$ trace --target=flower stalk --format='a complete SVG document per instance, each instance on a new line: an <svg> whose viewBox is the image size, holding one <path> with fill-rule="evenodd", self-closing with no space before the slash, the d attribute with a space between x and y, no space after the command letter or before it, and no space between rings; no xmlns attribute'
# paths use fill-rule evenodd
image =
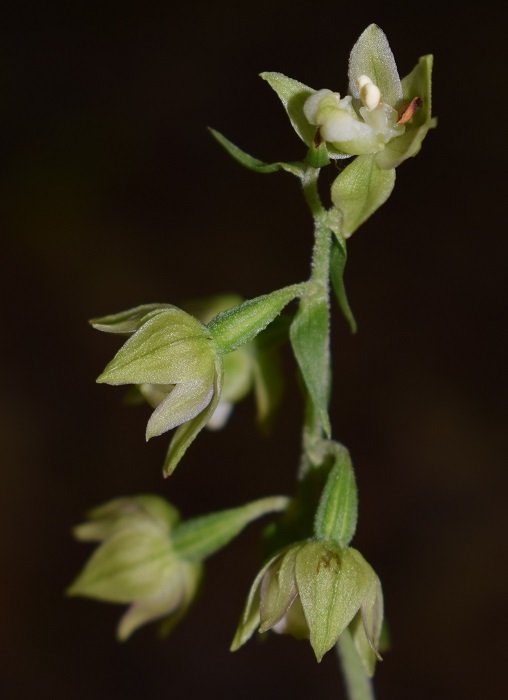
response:
<svg viewBox="0 0 508 700"><path fill-rule="evenodd" d="M357 328L345 291L346 240L387 200L394 188L396 167L419 152L426 133L436 125L431 115L430 83L432 56L423 56L410 74L401 80L385 34L375 25L368 26L355 44L350 57L348 94L342 95L327 88L316 90L275 71L261 75L279 96L293 128L308 150L302 161L265 163L243 151L215 130L210 133L237 162L256 173L286 172L299 178L315 226L309 279L245 301L237 295L221 295L195 304L196 314L169 304L148 304L92 321L95 329L128 337L97 380L100 384L131 385L134 394L153 408L146 430L147 440L174 429L164 465L164 476L170 476L202 428L223 429L235 404L252 391L256 396L259 423L268 422L280 400L282 382L277 355L278 345L289 339L302 381L305 408L297 485L293 497L275 496L181 522L177 509L159 497L146 495L117 499L91 511L87 521L74 530L78 539L100 543L68 593L130 605L119 624L118 638L125 639L144 623L159 620L163 632L168 632L187 611L200 589L204 560L224 547L254 520L270 513L279 516L265 534L267 560L254 580L231 647L236 651L257 631L291 635L309 641L318 662L334 646L340 658L349 700L374 700L372 685L383 621L383 595L379 578L360 552L351 546L358 518L358 496L355 475L348 449L332 439L329 405L331 393L330 288L353 333ZM345 160L330 188L331 207L324 207L318 191L319 172L333 160Z"/></svg>

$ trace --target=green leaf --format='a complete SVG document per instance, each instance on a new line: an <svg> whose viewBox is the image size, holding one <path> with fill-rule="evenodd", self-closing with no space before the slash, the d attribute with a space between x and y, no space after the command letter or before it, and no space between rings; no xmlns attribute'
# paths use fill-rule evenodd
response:
<svg viewBox="0 0 508 700"><path fill-rule="evenodd" d="M347 252L346 243L340 234L335 236L332 245L330 264L330 277L333 289L339 306L350 327L352 333L356 333L357 329L357 324L349 304L345 288L344 279L344 272L347 259Z"/></svg>
<svg viewBox="0 0 508 700"><path fill-rule="evenodd" d="M356 158L337 177L331 187L331 198L334 205L342 214L342 229L344 238L348 238L364 222L387 200L393 189L395 181L395 170L382 170L376 165L375 155L363 155Z"/></svg>
<svg viewBox="0 0 508 700"><path fill-rule="evenodd" d="M302 165L297 163L279 162L268 164L246 153L230 141L219 132L211 128L208 128L212 135L223 148L239 163L246 168L255 172L264 174L276 172L282 170L289 172L301 178L303 171Z"/></svg>
<svg viewBox="0 0 508 700"><path fill-rule="evenodd" d="M300 302L299 308L291 326L290 335L291 343L307 389L317 412L326 435L330 437L331 431L328 413L328 395L330 364L329 357L329 340L328 309L327 300L309 295L303 297Z"/></svg>
<svg viewBox="0 0 508 700"><path fill-rule="evenodd" d="M255 520L269 513L284 511L288 503L288 497L269 497L252 502L240 507L214 513L183 522L176 527L172 534L172 541L175 552L188 561L203 560L223 548L249 524Z"/></svg>
<svg viewBox="0 0 508 700"><path fill-rule="evenodd" d="M374 573L361 554L352 548L338 549L328 547L318 541L309 543L298 551L295 569L298 590L310 633L310 641L319 663L323 656L336 642L338 638L354 617L367 593Z"/></svg>
<svg viewBox="0 0 508 700"><path fill-rule="evenodd" d="M351 51L349 62L349 93L358 101L360 97L358 79L363 75L367 75L380 90L382 101L392 106L397 106L402 98L402 87L394 57L385 34L376 24L371 24L361 35Z"/></svg>
<svg viewBox="0 0 508 700"><path fill-rule="evenodd" d="M167 477L171 475L188 448L200 432L206 425L216 409L220 399L223 377L222 362L219 358L215 364L214 387L214 392L211 400L204 410L195 417L179 426L176 430L173 436L164 462L163 471L164 476Z"/></svg>
<svg viewBox="0 0 508 700"><path fill-rule="evenodd" d="M122 312L90 320L89 322L95 329L106 332L121 334L131 334L138 330L145 322L162 311L169 309L176 309L175 306L168 304L154 304L142 305Z"/></svg>
<svg viewBox="0 0 508 700"><path fill-rule="evenodd" d="M272 322L289 302L301 295L304 288L304 285L293 285L250 300L217 315L208 326L208 331L214 341L217 352L222 355L232 351L247 342L252 340Z"/></svg>
<svg viewBox="0 0 508 700"><path fill-rule="evenodd" d="M334 463L329 474L321 496L315 519L315 536L320 539L333 542L341 547L348 545L354 536L358 513L358 502L356 482L349 453L346 448L337 443L333 443Z"/></svg>
<svg viewBox="0 0 508 700"><path fill-rule="evenodd" d="M386 145L385 149L376 155L376 161L379 168L386 169L398 167L406 159L415 156L420 151L422 142L430 129L436 127L436 122L431 117L431 84L433 60L432 55L427 55L420 58L418 63L410 74L403 79L402 83L404 104L409 102L414 98L419 96L422 100L422 105L411 120L406 125L406 130L403 135L393 139Z"/></svg>

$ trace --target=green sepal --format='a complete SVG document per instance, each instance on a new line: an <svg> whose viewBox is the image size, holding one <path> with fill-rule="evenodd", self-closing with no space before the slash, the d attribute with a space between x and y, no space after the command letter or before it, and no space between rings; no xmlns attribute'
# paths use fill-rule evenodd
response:
<svg viewBox="0 0 508 700"><path fill-rule="evenodd" d="M284 616L293 602L297 594L295 574L295 564L298 551L298 547L291 547L285 554L281 554L273 571L267 577L266 582L263 586L260 608L260 616L262 623L259 628L260 633L268 631L280 621Z"/></svg>
<svg viewBox="0 0 508 700"><path fill-rule="evenodd" d="M284 390L284 377L281 359L277 350L273 348L267 348L256 351L253 367L254 392L256 407L256 420L261 430L267 432L271 429L276 412L280 404Z"/></svg>
<svg viewBox="0 0 508 700"><path fill-rule="evenodd" d="M359 609L369 589L374 572L357 550L350 548L333 548L318 541L307 544L298 551L295 568L296 581L303 609L310 633L310 642L319 663L324 655L335 644L339 636L350 623Z"/></svg>
<svg viewBox="0 0 508 700"><path fill-rule="evenodd" d="M315 90L295 80L277 72L263 72L259 76L268 83L276 93L280 99L287 113L293 127L298 135L309 148L312 145L316 131L316 127L310 124L306 118L303 111L303 107L309 96L313 94Z"/></svg>
<svg viewBox="0 0 508 700"><path fill-rule="evenodd" d="M431 86L433 59L433 55L427 55L420 58L418 63L410 74L402 80L403 98L403 103L408 103L414 98L419 96L422 100L422 105L411 120L407 123L405 133L401 136L391 140L382 151L375 156L378 167L384 169L395 168L408 158L413 157L420 151L423 140L430 129L436 127L436 120L431 118Z"/></svg>
<svg viewBox="0 0 508 700"><path fill-rule="evenodd" d="M219 132L209 127L209 131L219 144L240 164L246 168L255 172L265 174L276 172L282 170L289 172L297 177L301 177L304 169L301 164L294 162L277 162L268 164L248 154L230 141Z"/></svg>
<svg viewBox="0 0 508 700"><path fill-rule="evenodd" d="M319 539L332 542L341 547L347 546L353 538L356 528L358 513L358 500L356 482L348 449L338 443L332 442L329 446L333 454L334 462L326 481L316 513L314 528L315 536Z"/></svg>
<svg viewBox="0 0 508 700"><path fill-rule="evenodd" d="M181 424L176 430L172 438L165 460L163 468L163 474L166 478L171 475L188 448L197 436L200 431L204 428L216 409L219 402L222 387L223 377L222 361L218 358L215 364L214 385L212 398L210 402L203 411L193 418Z"/></svg>
<svg viewBox="0 0 508 700"><path fill-rule="evenodd" d="M402 97L402 87L394 57L385 34L376 24L371 24L362 33L352 49L349 60L349 92L358 103L360 99L358 80L362 75L367 75L380 90L382 101L392 106L397 106Z"/></svg>
<svg viewBox="0 0 508 700"><path fill-rule="evenodd" d="M87 521L73 528L73 534L79 541L103 541L124 529L133 527L144 520L157 526L165 533L170 532L179 521L180 517L177 509L161 497L149 494L141 494L136 496L117 498L94 508L87 513Z"/></svg>
<svg viewBox="0 0 508 700"><path fill-rule="evenodd" d="M305 285L293 285L244 302L238 306L218 314L207 326L209 334L213 340L216 351L219 355L223 355L234 350L245 343L252 340L274 320L288 303L302 294Z"/></svg>
<svg viewBox="0 0 508 700"><path fill-rule="evenodd" d="M250 589L249 593L241 618L230 647L231 652L237 651L252 635L258 627L260 623L260 585L266 573L281 554L278 553L270 559L268 561L257 575Z"/></svg>
<svg viewBox="0 0 508 700"><path fill-rule="evenodd" d="M355 616L349 627L356 648L369 678L374 675L376 661L382 660L378 650L380 645L383 622L383 597L381 584L378 577L374 575L365 598L362 602L360 610Z"/></svg>
<svg viewBox="0 0 508 700"><path fill-rule="evenodd" d="M310 124L305 116L303 109L305 103L309 96L313 94L315 90L281 73L275 72L265 72L260 74L260 77L266 80L279 97L284 107L292 125L297 134L308 147L312 149L316 133L316 126ZM335 159L348 158L351 156L342 152L334 147L330 144L325 144L329 158Z"/></svg>
<svg viewBox="0 0 508 700"><path fill-rule="evenodd" d="M380 169L376 163L376 155L363 155L355 158L337 177L331 187L331 198L334 205L342 213L342 230L344 238L348 238L364 222L387 200L393 189L395 182L395 169L385 170Z"/></svg>
<svg viewBox="0 0 508 700"><path fill-rule="evenodd" d="M88 322L96 329L105 332L121 334L131 334L135 332L147 321L153 316L167 309L174 309L178 308L169 304L158 304L155 303L142 305L122 312L92 319Z"/></svg>
<svg viewBox="0 0 508 700"><path fill-rule="evenodd" d="M172 533L172 543L175 552L187 561L203 560L224 547L234 538L249 524L255 520L269 513L284 511L289 501L287 497L278 496L261 499L239 507L210 514L186 521L176 527Z"/></svg>
<svg viewBox="0 0 508 700"><path fill-rule="evenodd" d="M193 317L179 309L172 307L158 312L143 323L137 332L127 340L97 380L98 383L119 384L166 384L192 381L200 377L212 376L214 355L203 325Z"/></svg>
<svg viewBox="0 0 508 700"><path fill-rule="evenodd" d="M117 639L121 642L125 641L140 627L151 621L161 620L159 627L159 633L161 637L166 637L185 615L197 594L203 575L203 565L199 562L180 562L159 593L151 598L133 602L129 607L120 620L117 629Z"/></svg>
<svg viewBox="0 0 508 700"><path fill-rule="evenodd" d="M348 323L353 334L357 332L357 324L348 301L344 281L344 274L347 257L347 251L346 242L340 234L335 236L333 240L330 261L330 277L335 296L343 315Z"/></svg>
<svg viewBox="0 0 508 700"><path fill-rule="evenodd" d="M126 603L156 595L160 590L162 581L166 578L171 568L179 564L172 551L167 536L162 533L157 525L142 520L133 528L124 529L117 532L100 545L90 558L81 573L68 590L68 594L89 597L111 602Z"/></svg>
<svg viewBox="0 0 508 700"><path fill-rule="evenodd" d="M213 372L208 376L201 377L189 382L178 383L152 413L146 427L146 441L153 437L158 436L196 417L207 407L211 400L214 392L215 379Z"/></svg>
<svg viewBox="0 0 508 700"><path fill-rule="evenodd" d="M329 328L327 299L306 294L301 300L290 330L290 336L292 347L303 377L305 385L317 412L322 426L327 436L330 437L331 433L330 421L328 414L328 395L330 364L329 359Z"/></svg>

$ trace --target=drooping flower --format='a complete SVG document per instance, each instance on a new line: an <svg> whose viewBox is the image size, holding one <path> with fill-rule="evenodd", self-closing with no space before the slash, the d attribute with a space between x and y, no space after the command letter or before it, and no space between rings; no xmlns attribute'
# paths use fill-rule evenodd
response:
<svg viewBox="0 0 508 700"><path fill-rule="evenodd" d="M160 621L162 635L167 634L185 614L196 596L201 582L204 560L224 547L250 523L268 513L284 511L289 500L281 496L269 497L248 503L240 507L217 512L181 522L179 512L162 497L146 494L130 497L118 498L94 509L88 515L88 520L74 529L75 538L85 542L99 542L98 546L68 591L68 595L130 605L118 624L117 635L120 640L125 640L137 629L150 621Z"/></svg>
<svg viewBox="0 0 508 700"><path fill-rule="evenodd" d="M245 398L250 392L254 392L257 409L257 420L263 426L269 423L280 399L281 389L280 362L276 352L279 337L272 338L269 344L260 342L256 339L223 356L223 380L220 399L206 426L209 430L220 430L225 426L232 412L234 405ZM184 304L186 311L191 313L204 324L210 323L218 314L241 304L243 300L239 295L223 294L200 300L190 301ZM165 400L174 387L172 384L145 384L138 385L139 394L155 409ZM135 396L130 395L129 400L136 401Z"/></svg>
<svg viewBox="0 0 508 700"><path fill-rule="evenodd" d="M169 305L149 305L92 321L93 327L105 331L131 335L99 377L96 382L116 385L131 384L142 385L146 397L155 408L147 424L146 433L147 440L177 427L164 466L165 473L170 475L190 444L212 416L220 399L222 380L222 360L218 355L205 325L179 308Z"/></svg>
<svg viewBox="0 0 508 700"><path fill-rule="evenodd" d="M305 285L296 284L244 302L218 314L206 325L191 315L173 305L149 304L116 314L92 320L92 325L98 330L130 336L98 378L96 382L117 385L131 384L140 386L143 394L155 409L147 423L146 440L177 428L169 447L164 466L165 476L171 474L188 447L200 431L211 419L219 403L223 386L224 358L252 340L270 324L290 301L301 295ZM233 380L228 390L231 398L238 399L245 387L245 367L239 372L232 372Z"/></svg>
<svg viewBox="0 0 508 700"><path fill-rule="evenodd" d="M244 611L231 647L235 651L250 638L256 629L261 633L271 630L280 634L289 634L299 639L309 639L318 662L337 641L347 627L352 633L356 646L368 673L372 676L376 659L380 658L377 649L383 616L383 600L380 582L376 574L358 551L350 547L343 547L317 540L310 540L295 544L278 553L262 569L252 585Z"/></svg>
<svg viewBox="0 0 508 700"><path fill-rule="evenodd" d="M155 496L145 495L136 497L116 499L89 512L89 521L75 528L73 533L80 541L96 541L100 543L81 573L68 591L69 595L89 597L108 602L128 604L128 608L120 620L117 630L117 638L123 642L139 627L151 621L162 620L161 632L168 633L186 612L196 595L202 575L202 564L198 561L187 561L176 553L171 543L171 532L179 521L178 512L163 499Z"/></svg>

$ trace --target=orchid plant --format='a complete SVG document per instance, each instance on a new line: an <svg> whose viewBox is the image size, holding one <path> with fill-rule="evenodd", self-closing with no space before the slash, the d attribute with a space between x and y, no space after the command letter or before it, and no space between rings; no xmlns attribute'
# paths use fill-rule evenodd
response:
<svg viewBox="0 0 508 700"><path fill-rule="evenodd" d="M253 390L257 402L259 423L268 424L281 399L278 346L290 341L302 381L305 405L300 458L294 492L289 496L270 496L235 508L184 521L175 507L158 495L145 495L117 498L89 512L87 521L74 529L77 540L98 542L98 547L70 588L69 594L129 605L118 626L117 637L123 641L145 623L159 621L162 632L167 634L188 610L199 591L204 560L221 549L257 518L277 514L265 532L266 560L253 584L230 649L237 650L255 633L277 632L308 639L318 662L334 646L340 656L349 700L374 698L371 680L380 652L383 622L383 598L380 580L360 552L350 546L356 529L358 494L348 449L333 439L328 410L331 387L330 314L330 281L338 304L354 333L356 324L346 296L343 277L347 257L346 240L389 198L395 184L395 169L405 160L416 155L435 121L431 116L431 56L423 56L410 74L401 80L386 35L374 24L361 34L350 55L348 93L344 96L329 89L315 90L279 73L262 73L281 101L292 126L305 145L306 154L302 161L266 163L254 158L212 129L213 136L237 162L255 172L270 173L283 170L299 178L315 225L310 279L243 302L239 296L212 297L183 309L167 304L149 304L91 321L95 329L128 337L96 381L114 385L132 385L132 395L153 407L146 429L146 440L174 429L163 468L164 476L170 476L202 428L223 428L235 403ZM318 174L333 161L339 171L330 188L331 207L324 207L318 192ZM296 311L280 313L297 299Z"/></svg>

